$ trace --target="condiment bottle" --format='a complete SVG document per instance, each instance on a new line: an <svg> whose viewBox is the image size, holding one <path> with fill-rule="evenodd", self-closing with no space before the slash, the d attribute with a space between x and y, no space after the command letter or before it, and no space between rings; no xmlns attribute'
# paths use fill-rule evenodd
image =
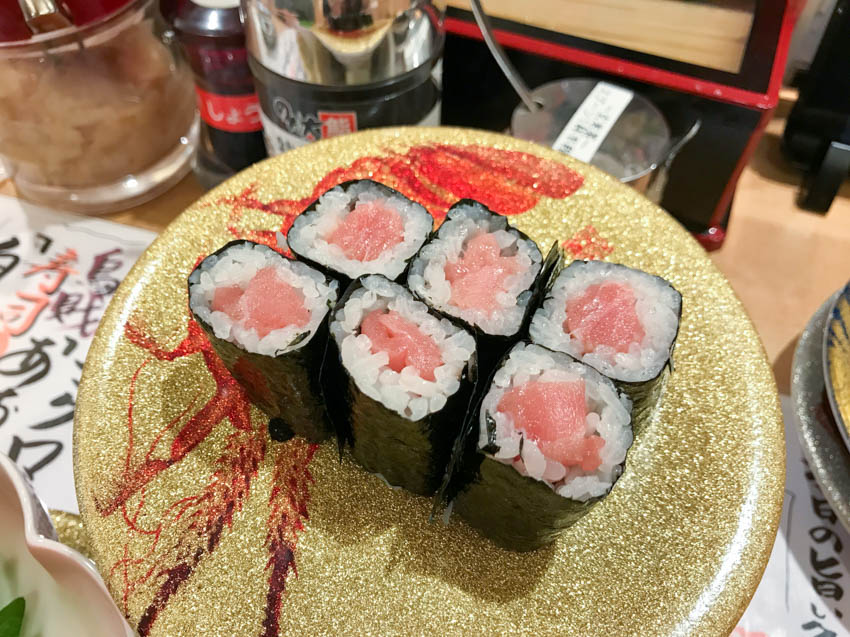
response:
<svg viewBox="0 0 850 637"><path fill-rule="evenodd" d="M160 9L163 17L171 23L177 38L194 73L199 109L202 122L201 140L195 165L196 175L205 186L211 187L246 167L266 157L258 101L247 59L244 31L240 20L238 0L161 0Z"/></svg>

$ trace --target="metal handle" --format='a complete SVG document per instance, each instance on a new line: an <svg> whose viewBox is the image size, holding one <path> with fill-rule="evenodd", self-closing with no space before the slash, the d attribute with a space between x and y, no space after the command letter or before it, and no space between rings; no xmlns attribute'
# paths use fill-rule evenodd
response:
<svg viewBox="0 0 850 637"><path fill-rule="evenodd" d="M504 74L529 111L538 111L540 107L533 99L530 90L499 44L494 38L488 16L484 12L479 0L470 0L473 15L481 31L487 46Z"/></svg>
<svg viewBox="0 0 850 637"><path fill-rule="evenodd" d="M73 24L70 19L64 12L61 6L52 0L19 0L19 4L29 29L35 34L43 33L69 27Z"/></svg>

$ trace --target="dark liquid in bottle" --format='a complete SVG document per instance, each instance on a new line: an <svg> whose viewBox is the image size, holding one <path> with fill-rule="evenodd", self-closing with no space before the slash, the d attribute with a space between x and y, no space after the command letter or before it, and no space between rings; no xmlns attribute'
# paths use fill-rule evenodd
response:
<svg viewBox="0 0 850 637"><path fill-rule="evenodd" d="M201 145L198 152L196 171L200 180L207 186L212 186L235 173L267 156L262 131L259 106L251 73L247 61L244 32L239 15L238 2L228 8L207 7L189 0L161 0L160 7L163 17L171 23L195 77L201 117Z"/></svg>

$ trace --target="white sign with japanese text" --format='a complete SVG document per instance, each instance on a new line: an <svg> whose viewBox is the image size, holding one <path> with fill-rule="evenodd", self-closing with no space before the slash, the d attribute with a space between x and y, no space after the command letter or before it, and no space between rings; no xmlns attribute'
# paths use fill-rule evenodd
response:
<svg viewBox="0 0 850 637"><path fill-rule="evenodd" d="M154 236L151 232L101 220L52 211L0 195L0 452L9 456L29 475L40 498L50 508L78 512L72 476L72 429L75 400L82 366L96 327L113 292Z"/></svg>
<svg viewBox="0 0 850 637"><path fill-rule="evenodd" d="M751 603L731 637L850 637L850 534L844 529L821 492L805 461L792 421L794 417L790 397L781 396L786 425L786 482L784 503L779 532L766 571Z"/></svg>

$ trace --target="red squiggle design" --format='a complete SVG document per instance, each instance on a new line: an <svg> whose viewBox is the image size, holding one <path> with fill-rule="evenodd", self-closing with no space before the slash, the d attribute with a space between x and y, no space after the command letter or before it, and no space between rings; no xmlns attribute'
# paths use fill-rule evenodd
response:
<svg viewBox="0 0 850 637"><path fill-rule="evenodd" d="M287 576L291 570L297 575L293 551L297 538L296 534L303 529L303 521L308 519L309 486L314 481L307 467L318 446L299 439L289 442L293 447L286 453L278 452L276 457L274 484L269 500L271 512L268 519L266 543L270 555L265 569L270 572L262 637L276 637L279 633L279 620L281 603Z"/></svg>
<svg viewBox="0 0 850 637"><path fill-rule="evenodd" d="M229 375L197 324L189 320L187 337L173 350L159 346L138 322L128 322L124 329L126 339L154 355L141 363L131 379L128 415L129 441L116 495L97 506L101 515L108 516L119 509L130 536L148 538L147 550L140 556L130 557L130 541L125 544L122 558L112 565L107 580L122 591L122 602L126 613L130 596L145 582L158 582L154 598L140 617L137 628L142 637L149 635L156 620L171 598L190 577L201 560L215 551L220 543L224 530L232 525L234 515L241 510L250 493L251 484L266 453L267 433L264 421L251 424L250 405L238 383ZM280 605L289 571L294 571L294 552L298 532L303 529L312 478L307 467L317 447L300 440L276 447L274 486L271 493L266 547L269 552L269 585L267 617L263 624L277 630ZM197 397L177 416L156 433L141 462L134 462L133 417L136 387L142 373L151 361L168 361L199 353L204 355L204 363L216 382L216 393L194 416L186 417L197 401ZM156 526L147 529L139 523L140 513L144 510L146 485L189 453L226 418L234 429L209 481L199 492L176 500L159 518ZM181 424L166 457L156 457L163 437ZM177 541L165 548L160 544L166 530L179 529ZM137 496L139 502L132 508L129 501Z"/></svg>
<svg viewBox="0 0 850 637"><path fill-rule="evenodd" d="M216 384L216 395L186 422L173 440L167 456L153 457L162 435L177 423L170 423L154 440L141 463L133 465L133 393L136 378L147 361L136 371L131 388L131 396L128 407L128 425L130 442L126 453L124 470L118 481L117 493L105 502L97 502L98 512L105 517L112 514L158 474L183 458L205 438L226 416L233 426L240 429L250 429L250 406L241 387L230 375L213 350L200 327L191 320L188 325L188 335L174 350L164 350L135 323L127 323L124 330L127 340L151 353L156 360L169 361L200 352Z"/></svg>
<svg viewBox="0 0 850 637"><path fill-rule="evenodd" d="M169 558L168 565L155 571L156 579L162 581L153 600L141 616L138 626L138 633L143 637L149 634L154 621L180 586L190 577L197 565L205 555L211 554L219 545L224 529L231 527L234 514L241 509L249 494L252 481L266 452L266 433L261 425L252 431L236 430L230 436L225 450L216 463L217 469L201 494L194 498L190 498L192 513L188 517L188 524L177 543L167 554Z"/></svg>
<svg viewBox="0 0 850 637"><path fill-rule="evenodd" d="M574 259L597 260L603 259L613 252L614 246L606 239L600 235L594 226L588 225L581 229L570 239L563 242L562 245L571 255Z"/></svg>
<svg viewBox="0 0 850 637"><path fill-rule="evenodd" d="M334 169L318 182L309 196L299 199L283 199L263 202L258 198L256 185L249 186L238 195L223 197L216 204L229 207L228 229L234 237L248 239L276 248L275 232L242 227L243 214L251 209L282 217L278 231L286 233L297 215L326 191L343 182L355 179L372 179L392 187L407 197L422 204L439 220L456 201L463 198L473 198L500 213L508 215L521 214L536 206L542 196L563 199L574 193L583 184L583 177L563 164L527 153L473 145L426 144L414 146L402 153L388 151L385 156L369 156L357 159L349 166Z"/></svg>
<svg viewBox="0 0 850 637"><path fill-rule="evenodd" d="M128 322L124 328L125 338L153 355L139 366L131 380L128 404L128 442L123 470L118 480L116 494L105 501L95 501L100 514L106 517L119 509L130 535L148 537L148 551L141 557L129 559L129 543L125 545L124 557L112 566L108 578L112 580L120 574L123 603L126 611L129 597L138 586L152 578L163 579L152 605L143 615L139 624L139 633L145 635L161 609L193 569L204 553L214 551L224 527L231 524L233 514L241 508L250 488L250 481L265 453L266 434L263 427L253 427L250 418L250 407L240 386L227 372L200 328L193 322L189 322L187 336L175 349L167 350L156 343L138 322ZM151 361L170 361L198 353L202 354L207 368L215 380L216 392L212 399L193 415L187 416L195 406L198 396L192 399L186 408L157 432L140 462L134 460L135 435L134 428L135 391L140 376ZM151 480L186 456L226 417L235 428L208 484L200 493L180 499L169 507L153 528L144 528L137 522L145 504L145 488ZM185 528L175 546L158 551L161 537L165 530L179 524ZM182 423L165 456L160 448L164 436ZM129 501L138 494L139 500L132 515L129 509Z"/></svg>

